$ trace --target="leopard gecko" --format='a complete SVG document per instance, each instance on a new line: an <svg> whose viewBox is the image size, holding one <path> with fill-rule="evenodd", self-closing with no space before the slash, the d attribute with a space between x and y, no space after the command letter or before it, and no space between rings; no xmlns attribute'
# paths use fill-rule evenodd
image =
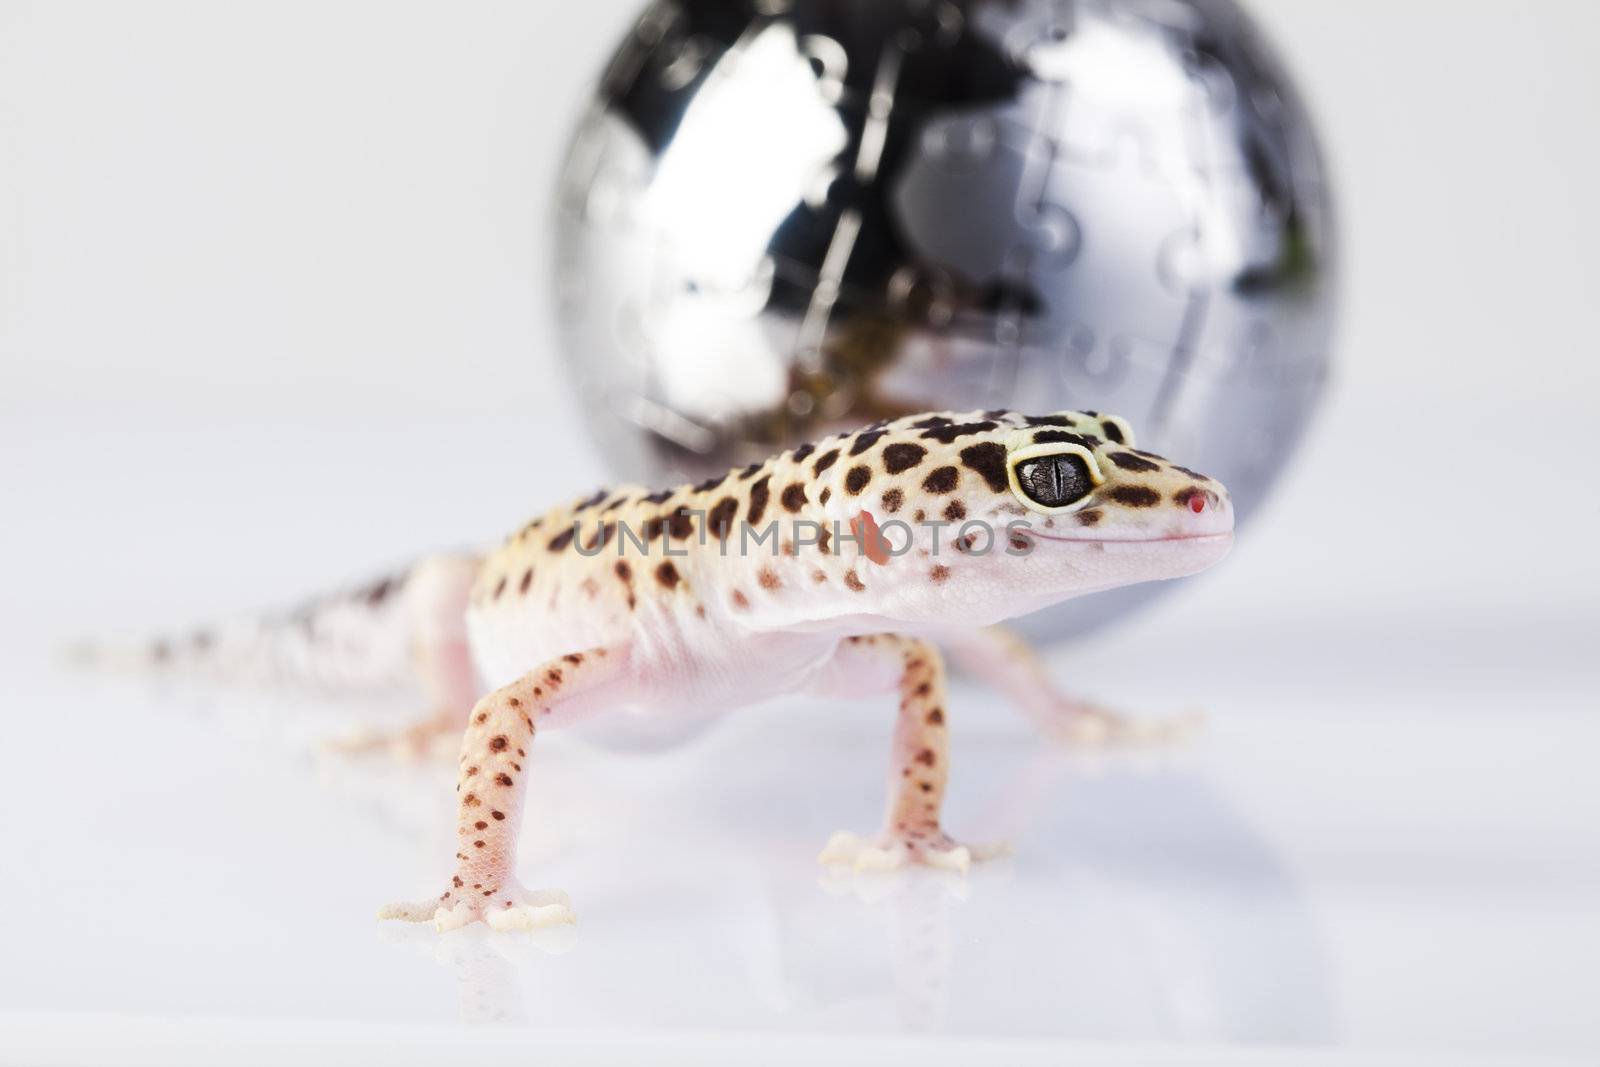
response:
<svg viewBox="0 0 1600 1067"><path fill-rule="evenodd" d="M916 414L805 444L700 483L659 490L628 486L604 489L533 518L490 553L433 556L355 595L326 600L301 613L295 626L259 626L248 637L211 630L157 645L149 655L164 664L241 659L292 640L299 671L409 671L428 694L431 715L407 737L465 729L459 753L455 870L437 897L382 907L379 917L432 922L442 931L481 921L499 930L573 921L564 893L526 888L517 875L516 852L535 734L600 712L658 716L707 716L782 694L898 695L884 822L873 835L834 834L819 859L860 869L920 864L964 870L984 853L948 837L939 818L949 767L945 668L940 648L1053 730L1090 737L1130 728L1115 715L1057 692L1025 643L997 624L1066 599L1133 583L1191 575L1221 560L1233 543L1230 495L1216 480L1138 448L1125 420L1087 410L1031 416L994 410ZM372 636L366 667L325 648L342 627Z"/></svg>

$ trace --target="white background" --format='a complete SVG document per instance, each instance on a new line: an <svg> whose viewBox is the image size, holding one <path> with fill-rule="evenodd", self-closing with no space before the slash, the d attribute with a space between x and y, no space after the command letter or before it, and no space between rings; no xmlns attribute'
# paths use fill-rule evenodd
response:
<svg viewBox="0 0 1600 1067"><path fill-rule="evenodd" d="M383 898L426 894L447 853L448 783L428 772L312 771L306 736L339 725L66 678L48 652L73 634L162 627L280 602L438 547L491 540L549 501L599 482L547 323L549 199L571 117L634 4L0 1L0 696L0 909L22 922L0 957L0 1005L18 1042L178 1042L194 1029L130 1036L127 1020L310 1020L364 1026L501 1017L580 1040L763 1032L1075 1041L1177 1054L1246 1045L1500 1054L1600 1051L1600 786L1592 769L1600 738L1596 296L1600 289L1600 150L1595 133L1600 9L1587 3L1282 2L1251 5L1288 57L1321 123L1344 222L1346 285L1335 389L1292 473L1226 564L1143 617L1052 658L1074 685L1125 706L1163 712L1204 704L1213 728L1181 759L1099 765L1044 752L974 689L950 819L1020 836L1015 866L974 879L963 900L915 883L873 904L819 889L808 856L828 830L870 819L888 714L842 705L808 732L756 715L653 763L555 740L546 759L552 825L529 855L578 896L580 942L560 957L379 937L367 914Z"/></svg>

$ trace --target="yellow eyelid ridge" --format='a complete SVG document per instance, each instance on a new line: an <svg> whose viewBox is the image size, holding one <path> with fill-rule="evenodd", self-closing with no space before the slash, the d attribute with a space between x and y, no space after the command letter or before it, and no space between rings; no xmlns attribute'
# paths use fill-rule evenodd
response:
<svg viewBox="0 0 1600 1067"><path fill-rule="evenodd" d="M1088 494L1073 502L1057 507L1047 507L1036 502L1022 490L1017 474L1017 467L1028 460L1057 455L1075 455L1083 460L1092 482L1097 487L1105 483L1105 479L1092 452L1081 445L1063 442L1053 442L1027 446L1010 453L1007 458L1007 476L1013 495L1031 510L1044 514L1057 514L1072 511L1084 506L1089 498Z"/></svg>

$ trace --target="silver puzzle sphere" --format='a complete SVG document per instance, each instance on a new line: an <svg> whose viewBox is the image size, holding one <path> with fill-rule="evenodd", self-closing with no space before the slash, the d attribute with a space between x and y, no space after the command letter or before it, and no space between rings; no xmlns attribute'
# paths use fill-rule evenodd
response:
<svg viewBox="0 0 1600 1067"><path fill-rule="evenodd" d="M597 444L617 475L649 484L700 478L842 428L926 409L1103 410L1127 417L1145 447L1223 479L1246 520L1285 464L1323 388L1335 292L1334 247L1324 172L1307 114L1281 66L1232 0L680 0L651 5L615 54L576 133L558 190L558 323ZM1036 638L1079 633L1153 596L1146 586L1059 606L1025 623Z"/></svg>

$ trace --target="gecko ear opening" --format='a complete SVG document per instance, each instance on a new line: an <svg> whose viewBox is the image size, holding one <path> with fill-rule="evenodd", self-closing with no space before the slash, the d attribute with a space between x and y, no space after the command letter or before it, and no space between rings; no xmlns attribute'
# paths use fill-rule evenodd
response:
<svg viewBox="0 0 1600 1067"><path fill-rule="evenodd" d="M1027 507L1037 512L1051 514L1072 510L1084 503L1095 488L1105 480L1091 451L1079 445L1064 443L1050 443L1016 450L1008 458L1008 478L1013 495Z"/></svg>

